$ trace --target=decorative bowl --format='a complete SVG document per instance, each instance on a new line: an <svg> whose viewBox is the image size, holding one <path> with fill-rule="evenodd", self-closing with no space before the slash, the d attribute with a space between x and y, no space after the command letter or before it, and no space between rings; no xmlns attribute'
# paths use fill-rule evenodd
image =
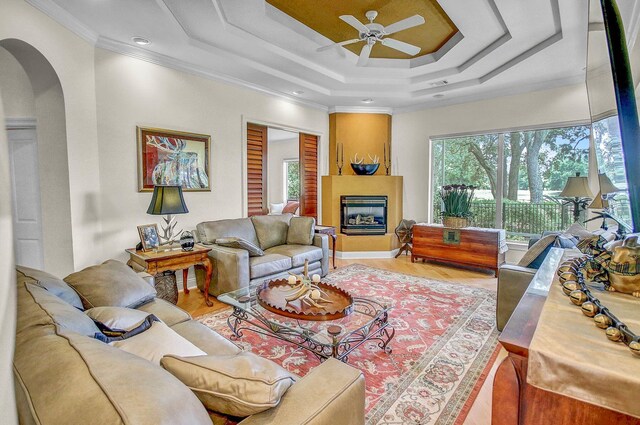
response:
<svg viewBox="0 0 640 425"><path fill-rule="evenodd" d="M363 164L357 164L351 163L351 166L354 172L358 175L373 175L378 169L380 165L379 163Z"/></svg>

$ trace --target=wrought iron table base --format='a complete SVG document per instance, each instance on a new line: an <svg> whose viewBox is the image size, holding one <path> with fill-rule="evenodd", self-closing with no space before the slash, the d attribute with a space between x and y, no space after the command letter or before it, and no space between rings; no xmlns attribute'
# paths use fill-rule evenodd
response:
<svg viewBox="0 0 640 425"><path fill-rule="evenodd" d="M322 343L312 339L314 333L308 330L298 331L273 323L261 314L255 312L250 315L246 310L234 306L233 313L226 320L233 334L230 339L237 340L243 336L243 331L250 331L291 343L312 353L321 361L332 357L347 363L349 354L367 341L378 341L378 347L387 353L391 353L393 348L389 345L395 334L395 330L388 321L388 311L383 313L368 325L347 333L340 337L340 333L329 335L332 339L331 343Z"/></svg>

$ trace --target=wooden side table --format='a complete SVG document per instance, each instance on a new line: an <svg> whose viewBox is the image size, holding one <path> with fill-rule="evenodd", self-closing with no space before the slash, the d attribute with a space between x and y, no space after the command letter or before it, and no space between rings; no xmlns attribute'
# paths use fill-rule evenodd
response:
<svg viewBox="0 0 640 425"><path fill-rule="evenodd" d="M156 276L166 271L183 270L183 289L185 294L189 293L187 286L188 268L192 266L203 266L206 272L206 276L204 286L204 292L205 302L208 307L214 305L209 299L209 289L214 266L207 255L212 249L196 244L192 251L185 251L178 249L154 252L155 251L138 251L134 249L126 249L126 252L131 256L127 264L134 269L140 269L152 275ZM177 300L170 300L175 304Z"/></svg>
<svg viewBox="0 0 640 425"><path fill-rule="evenodd" d="M336 251L336 242L337 238L336 233L336 227L331 226L315 225L315 233L320 234L324 234L329 235L332 239L332 254L333 268L336 269L335 261Z"/></svg>

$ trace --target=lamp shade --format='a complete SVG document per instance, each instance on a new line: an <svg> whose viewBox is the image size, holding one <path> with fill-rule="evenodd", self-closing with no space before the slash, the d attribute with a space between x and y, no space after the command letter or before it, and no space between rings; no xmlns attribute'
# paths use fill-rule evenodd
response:
<svg viewBox="0 0 640 425"><path fill-rule="evenodd" d="M609 203L607 199L604 199L601 192L599 192L588 207L590 209L605 209L609 208Z"/></svg>
<svg viewBox="0 0 640 425"><path fill-rule="evenodd" d="M189 213L183 198L182 187L180 186L154 186L154 192L149 206L147 212L148 214L157 215L176 214Z"/></svg>
<svg viewBox="0 0 640 425"><path fill-rule="evenodd" d="M604 195L611 193L618 192L622 190L618 188L611 182L611 181L608 176L604 173L599 173L598 176L599 185L600 189L600 193Z"/></svg>
<svg viewBox="0 0 640 425"><path fill-rule="evenodd" d="M593 194L590 189L588 183L587 177L581 177L578 172L575 177L569 177L565 186L561 193L559 195L560 197L571 198L593 198Z"/></svg>

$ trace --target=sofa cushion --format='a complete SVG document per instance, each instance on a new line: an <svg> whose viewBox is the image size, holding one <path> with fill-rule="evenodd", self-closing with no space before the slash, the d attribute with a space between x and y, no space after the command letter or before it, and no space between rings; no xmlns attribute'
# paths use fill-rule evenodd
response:
<svg viewBox="0 0 640 425"><path fill-rule="evenodd" d="M277 254L286 256L291 258L292 263L292 267L298 267L304 265L305 260L308 260L310 264L314 262L322 259L323 253L321 248L311 245L281 245L269 249L265 252L268 254Z"/></svg>
<svg viewBox="0 0 640 425"><path fill-rule="evenodd" d="M170 327L174 326L176 324L190 320L191 318L190 314L173 304L163 299L156 298L149 302L137 307L136 309L156 316Z"/></svg>
<svg viewBox="0 0 640 425"><path fill-rule="evenodd" d="M571 248L575 248L576 246L574 237L557 234L548 234L541 238L530 247L518 264L518 266L538 269L550 251L552 247Z"/></svg>
<svg viewBox="0 0 640 425"><path fill-rule="evenodd" d="M216 239L215 243L218 245L238 249L243 249L249 252L249 256L260 256L264 255L263 250L259 247L241 238L233 237L229 237L227 238L222 238Z"/></svg>
<svg viewBox="0 0 640 425"><path fill-rule="evenodd" d="M251 219L253 223L259 243L261 249L265 250L274 246L286 244L289 222L292 218L292 214L284 214L282 215L273 215L253 216Z"/></svg>
<svg viewBox="0 0 640 425"><path fill-rule="evenodd" d="M243 417L258 413L278 405L282 396L294 382L296 378L282 367L271 361L260 357L250 352L243 352L235 355L225 356L206 356L185 358L171 355L164 357L161 361L161 366L170 372L188 386L208 409L238 417Z"/></svg>
<svg viewBox="0 0 640 425"><path fill-rule="evenodd" d="M38 270L22 266L15 266L18 274L30 279L31 282L41 287L75 307L82 310L83 306L80 298L74 289L72 288L61 279L43 271Z"/></svg>
<svg viewBox="0 0 640 425"><path fill-rule="evenodd" d="M44 289L34 284L29 283L25 283L26 289L30 293L34 300L51 318L53 322L64 328L71 330L80 334L92 337L100 331L92 320L81 311Z"/></svg>
<svg viewBox="0 0 640 425"><path fill-rule="evenodd" d="M104 306L100 307L96 307L86 310L85 314L94 321L98 322L113 330L121 330L128 331L140 325L145 320L149 313L134 309L123 307Z"/></svg>
<svg viewBox="0 0 640 425"><path fill-rule="evenodd" d="M248 241L254 245L258 245L258 241L254 227L250 218L242 218L238 219L229 219L203 222L198 224L197 229L200 242L214 244L216 239L228 237L238 237Z"/></svg>
<svg viewBox="0 0 640 425"><path fill-rule="evenodd" d="M289 245L310 245L313 243L313 239L315 227L315 219L312 217L292 217L289 224L286 243Z"/></svg>
<svg viewBox="0 0 640 425"><path fill-rule="evenodd" d="M163 323L155 321L150 328L141 333L123 340L112 342L108 344L145 359L155 364L159 364L162 357L168 354L172 354L180 356L201 356L207 354Z"/></svg>
<svg viewBox="0 0 640 425"><path fill-rule="evenodd" d="M234 343L219 334L196 320L190 320L185 322L174 325L172 329L186 339L208 354L213 355L226 355L235 354L241 351Z"/></svg>
<svg viewBox="0 0 640 425"><path fill-rule="evenodd" d="M250 269L250 277L253 279L274 274L288 270L292 268L292 259L288 256L275 253L268 253L261 257L252 257L249 259Z"/></svg>
<svg viewBox="0 0 640 425"><path fill-rule="evenodd" d="M116 306L133 308L151 300L156 296L156 290L124 263L114 260L109 260L99 265L89 267L65 277L64 280L78 292L86 309L101 306Z"/></svg>

